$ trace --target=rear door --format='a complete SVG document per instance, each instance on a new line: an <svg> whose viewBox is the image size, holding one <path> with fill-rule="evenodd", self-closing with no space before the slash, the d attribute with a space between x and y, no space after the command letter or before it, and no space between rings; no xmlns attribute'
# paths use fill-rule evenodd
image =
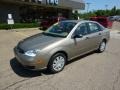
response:
<svg viewBox="0 0 120 90"><path fill-rule="evenodd" d="M89 45L89 50L97 49L100 43L102 36L102 30L99 24L93 22L89 22L87 23L89 30L89 35L86 37L88 37L90 46Z"/></svg>

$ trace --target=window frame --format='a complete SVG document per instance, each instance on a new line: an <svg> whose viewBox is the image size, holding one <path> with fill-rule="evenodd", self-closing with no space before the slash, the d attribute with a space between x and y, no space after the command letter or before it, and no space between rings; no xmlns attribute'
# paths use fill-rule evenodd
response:
<svg viewBox="0 0 120 90"><path fill-rule="evenodd" d="M85 25L87 29L87 34L83 35L82 34L80 35L85 36L89 34L89 28L87 24L87 22L83 22L85 23L80 23L75 30L73 34L75 34L77 30L77 28L78 28L82 25L80 24L85 24Z"/></svg>

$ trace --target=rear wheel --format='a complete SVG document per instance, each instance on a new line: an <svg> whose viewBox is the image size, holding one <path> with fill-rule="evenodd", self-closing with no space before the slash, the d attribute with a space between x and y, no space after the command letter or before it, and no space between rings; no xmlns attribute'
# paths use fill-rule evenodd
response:
<svg viewBox="0 0 120 90"><path fill-rule="evenodd" d="M106 47L106 41L104 39L100 44L98 49L98 53L99 52L101 53L105 51Z"/></svg>
<svg viewBox="0 0 120 90"><path fill-rule="evenodd" d="M57 73L63 70L65 66L66 62L66 58L67 59L65 55L61 53L56 53L58 54L53 55L51 59L50 60L49 64L48 65L48 70L53 73Z"/></svg>

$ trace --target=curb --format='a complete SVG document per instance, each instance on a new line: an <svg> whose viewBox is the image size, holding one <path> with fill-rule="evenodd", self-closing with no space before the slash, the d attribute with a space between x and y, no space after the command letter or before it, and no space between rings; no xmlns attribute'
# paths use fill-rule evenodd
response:
<svg viewBox="0 0 120 90"><path fill-rule="evenodd" d="M17 29L13 29L3 30L5 29L1 30L0 31L27 31L31 30L29 31L36 30L40 30L39 27L37 28L25 28Z"/></svg>
<svg viewBox="0 0 120 90"><path fill-rule="evenodd" d="M29 31L36 30L41 30L38 28L23 28L21 29L13 29L10 31L28 31L31 30Z"/></svg>

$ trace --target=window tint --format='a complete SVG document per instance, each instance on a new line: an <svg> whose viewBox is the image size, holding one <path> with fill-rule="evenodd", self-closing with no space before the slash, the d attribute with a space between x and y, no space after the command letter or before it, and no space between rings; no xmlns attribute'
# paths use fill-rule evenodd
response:
<svg viewBox="0 0 120 90"><path fill-rule="evenodd" d="M88 29L86 23L82 23L82 24L79 25L81 26L78 26L75 32L80 35L84 35L88 34Z"/></svg>
<svg viewBox="0 0 120 90"><path fill-rule="evenodd" d="M98 24L94 23L89 23L89 25L90 33L94 33L100 31L101 31L100 26Z"/></svg>

